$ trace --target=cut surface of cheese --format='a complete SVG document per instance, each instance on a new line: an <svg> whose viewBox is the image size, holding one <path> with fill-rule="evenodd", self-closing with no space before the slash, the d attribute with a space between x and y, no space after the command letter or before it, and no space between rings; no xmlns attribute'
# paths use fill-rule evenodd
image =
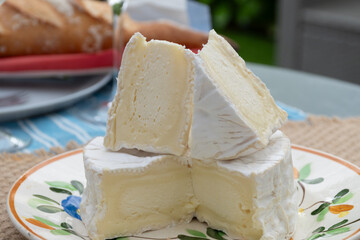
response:
<svg viewBox="0 0 360 240"><path fill-rule="evenodd" d="M282 124L286 120L287 114L277 106L265 84L247 68L244 61L227 42L225 39L218 35L213 29L209 35L209 41L198 54L195 59L195 72L193 112L192 124L190 142L191 157L204 160L221 160L234 159L240 156L245 156L255 152L267 145L270 137Z"/></svg>
<svg viewBox="0 0 360 240"><path fill-rule="evenodd" d="M141 150L158 153L167 153L177 155L183 155L186 150L191 122L193 87L193 56L192 52L177 44L164 41L154 40L147 42L141 34L136 33L130 40L125 49L119 74L117 92L108 115L107 129L104 144L106 148L117 151L122 148L135 148Z"/></svg>
<svg viewBox="0 0 360 240"><path fill-rule="evenodd" d="M193 193L191 179L191 172L187 162L175 156L165 155L158 155L135 150L112 152L107 151L103 146L103 138L96 138L84 148L84 161L87 183L80 209L82 219L92 240L108 239L120 236L126 236L152 229L158 229L184 222L189 222L193 217L197 203Z"/></svg>
<svg viewBox="0 0 360 240"><path fill-rule="evenodd" d="M209 163L198 160L193 160L192 173L192 179L195 197L199 200L199 205L196 211L196 216L198 220L207 222L211 227L225 231L231 237L243 239L253 239L270 240L289 239L294 232L298 213L298 197L294 180L293 179L293 170L290 143L289 139L278 130L271 136L269 144L267 147L251 155L234 160L228 161L216 161Z"/></svg>
<svg viewBox="0 0 360 240"><path fill-rule="evenodd" d="M212 227L226 232L230 237L257 240L270 240L289 239L294 231L297 217L297 206L298 202L295 184L293 177L290 143L287 137L278 130L271 138L268 146L254 154L234 160L206 162L194 159L188 159L167 155L158 155L131 150L116 152L107 152L101 143L103 138L96 138L84 148L84 161L87 183L83 196L80 211L83 221L93 239L101 239L134 234L152 229L157 229L183 222L188 222L194 214L199 220L206 222Z"/></svg>

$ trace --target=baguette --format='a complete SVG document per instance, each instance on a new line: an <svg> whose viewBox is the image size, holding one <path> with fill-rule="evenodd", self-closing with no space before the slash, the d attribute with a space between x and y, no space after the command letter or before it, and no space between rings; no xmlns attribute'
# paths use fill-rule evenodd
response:
<svg viewBox="0 0 360 240"><path fill-rule="evenodd" d="M121 16L119 20L119 24L121 25L119 35L122 36L122 42L126 44L134 33L139 32L149 40L153 39L160 40L164 40L184 45L188 48L193 49L201 49L203 45L207 43L208 38L208 34L188 28L172 22L163 20L152 21L142 22L133 20L129 15L125 13ZM233 40L225 36L221 36L227 40L230 45L237 51L239 51L239 47L237 43Z"/></svg>
<svg viewBox="0 0 360 240"><path fill-rule="evenodd" d="M0 8L0 57L6 57L30 55L82 53L80 52L91 53L112 48L113 33L111 8L107 3L93 0L7 0ZM139 32L149 40L153 39L169 41L184 45L188 48L201 49L203 44L207 44L208 34L190 29L169 21L155 21L141 22L131 19L129 15L125 13L118 18L118 29L116 39L117 43L115 47L121 51L133 34ZM231 44L236 48L236 43Z"/></svg>
<svg viewBox="0 0 360 240"><path fill-rule="evenodd" d="M163 20L158 20L145 22L141 22L131 19L129 15L125 13L124 15L123 13L120 20L122 37L124 43L127 43L131 37L134 33L139 32L148 40L154 39L159 40L164 40L184 45L188 48L202 48L202 45L207 43L208 38L208 34L198 31L193 30L169 21Z"/></svg>
<svg viewBox="0 0 360 240"><path fill-rule="evenodd" d="M112 48L112 38L111 9L107 3L90 0L7 0L0 8L0 57L7 57L25 55L58 54L86 52L91 53L105 49ZM91 11L92 7L96 10Z"/></svg>

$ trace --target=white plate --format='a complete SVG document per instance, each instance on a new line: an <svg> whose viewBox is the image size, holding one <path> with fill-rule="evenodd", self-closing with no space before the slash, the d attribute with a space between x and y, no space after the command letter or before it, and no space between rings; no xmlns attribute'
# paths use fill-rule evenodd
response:
<svg viewBox="0 0 360 240"><path fill-rule="evenodd" d="M349 239L354 240L360 238L360 169L346 161L334 156L314 150L299 146L292 146L293 151L294 171L299 191L303 199L299 209L299 219L296 232L292 240L304 240L325 239L330 240ZM72 210L65 202L70 199L75 200L81 198L83 188L86 183L82 159L82 149L56 156L43 162L29 170L16 181L9 193L7 201L7 207L11 220L19 231L29 239L73 240L88 239L86 231L81 221L77 217L77 203ZM128 239L189 239L196 237L205 237L209 239L229 239L227 236L195 220L190 223L156 231L151 231L141 235L128 237ZM319 213L315 213L320 206L324 206L324 210Z"/></svg>
<svg viewBox="0 0 360 240"><path fill-rule="evenodd" d="M111 72L106 74L100 74L89 76L60 78L31 80L27 79L25 80L13 79L5 81L3 80L0 81L0 98L3 97L18 93L23 93L24 97L17 104L9 106L0 106L0 122L6 121L48 112L68 106L98 90L108 83L112 78Z"/></svg>

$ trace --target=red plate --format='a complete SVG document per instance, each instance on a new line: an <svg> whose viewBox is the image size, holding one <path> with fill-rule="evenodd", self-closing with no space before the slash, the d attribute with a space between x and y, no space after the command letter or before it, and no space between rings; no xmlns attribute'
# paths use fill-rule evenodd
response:
<svg viewBox="0 0 360 240"><path fill-rule="evenodd" d="M91 54L87 53L65 54L43 55L22 56L14 57L0 58L0 78L20 78L47 77L51 76L78 75L85 75L99 73L110 72L113 66L114 50L109 49ZM190 49L195 53L197 53L199 49Z"/></svg>

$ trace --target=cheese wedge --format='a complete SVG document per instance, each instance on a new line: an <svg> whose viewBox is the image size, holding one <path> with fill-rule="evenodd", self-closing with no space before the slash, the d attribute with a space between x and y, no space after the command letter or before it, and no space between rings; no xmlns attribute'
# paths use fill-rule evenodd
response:
<svg viewBox="0 0 360 240"><path fill-rule="evenodd" d="M164 41L154 40L147 42L141 34L137 33L130 40L125 49L122 60L122 64L119 72L117 92L108 115L107 129L104 144L107 148L115 151L124 148L133 148L156 153L168 153L176 155L183 155L187 147L192 110L193 77L194 77L192 60L193 56L192 52L177 44Z"/></svg>
<svg viewBox="0 0 360 240"><path fill-rule="evenodd" d="M225 39L218 35L212 30L209 35L209 41L197 56L180 45L163 41L154 40L147 42L143 36L138 33L134 35L126 46L119 74L118 89L109 112L107 128L104 144L106 148L117 151L122 148L134 148L150 152L171 154L179 156L184 155L203 160L227 160L251 154L263 148L268 144L270 136L286 121L287 114L277 106L265 85L246 66L244 61L232 48Z"/></svg>
<svg viewBox="0 0 360 240"><path fill-rule="evenodd" d="M102 144L102 138L97 138L88 144L84 150L84 160L87 182L80 209L80 214L91 238L95 240L135 234L148 230L161 228L183 222L189 222L194 214L199 221L205 221L212 227L226 232L230 237L244 239L259 240L270 240L289 239L294 232L296 223L298 198L293 177L290 143L287 137L278 130L271 138L268 146L252 155L229 161L214 161L208 163L197 159L187 160L174 156L152 154L134 150L115 152L106 151Z"/></svg>
<svg viewBox="0 0 360 240"><path fill-rule="evenodd" d="M190 142L191 157L206 160L220 160L233 159L241 156L245 156L255 152L265 147L269 142L270 136L278 129L279 129L287 117L286 112L279 108L270 94L264 83L247 68L244 61L235 51L225 39L218 35L213 29L209 35L209 41L203 48L195 59L195 73L193 113Z"/></svg>
<svg viewBox="0 0 360 240"><path fill-rule="evenodd" d="M200 202L195 215L199 221L207 222L211 227L225 231L229 236L237 239L266 240L272 240L289 239L294 232L298 213L298 196L293 175L293 169L289 139L282 132L278 131L273 134L267 147L251 155L230 161L215 161L208 163L198 160L193 160L192 172L191 174L195 197Z"/></svg>
<svg viewBox="0 0 360 240"><path fill-rule="evenodd" d="M152 229L158 229L184 222L189 222L192 218L198 203L194 197L191 180L191 172L187 162L177 157L169 155L158 155L135 150L130 150L115 152L106 151L103 145L103 138L99 137L90 142L84 149L84 162L87 182L80 208L81 217L88 230L88 233L92 240L109 239L119 236L126 236Z"/></svg>

